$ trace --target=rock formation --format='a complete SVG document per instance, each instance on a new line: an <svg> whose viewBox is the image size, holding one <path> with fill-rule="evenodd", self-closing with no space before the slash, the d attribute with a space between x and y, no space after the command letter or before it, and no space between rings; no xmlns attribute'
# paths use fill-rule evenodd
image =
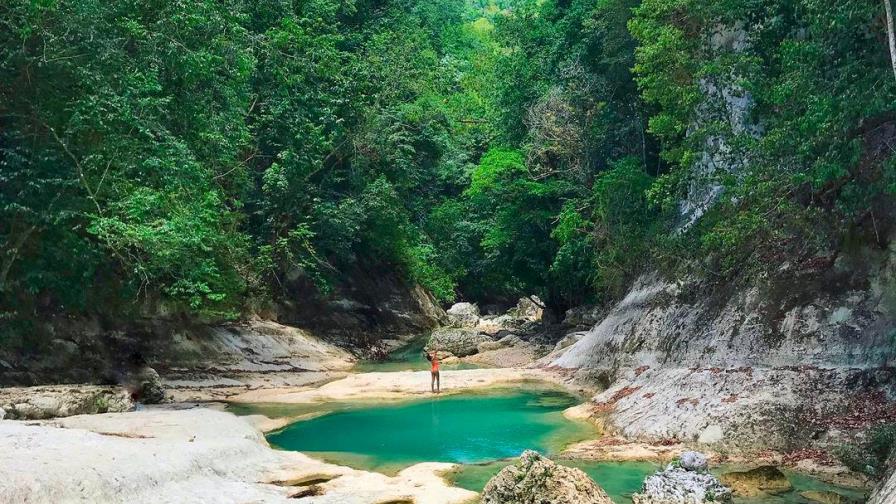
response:
<svg viewBox="0 0 896 504"><path fill-rule="evenodd" d="M466 302L460 302L453 305L446 311L446 315L450 323L457 327L466 327L470 328L474 327L479 323L480 313L478 306L474 304Z"/></svg>
<svg viewBox="0 0 896 504"><path fill-rule="evenodd" d="M812 502L823 504L846 504L852 502L842 495L831 491L826 491L811 490L800 492L800 496Z"/></svg>
<svg viewBox="0 0 896 504"><path fill-rule="evenodd" d="M559 465L533 451L526 451L521 456L519 462L504 468L486 484L481 497L482 504L612 504L612 501L602 489L581 470Z"/></svg>
<svg viewBox="0 0 896 504"><path fill-rule="evenodd" d="M493 341L489 337L474 329L449 327L445 327L434 330L426 347L430 351L437 350L441 352L447 352L458 357L463 357L477 353L479 344L484 342Z"/></svg>
<svg viewBox="0 0 896 504"><path fill-rule="evenodd" d="M712 502L730 502L732 495L730 490L720 483L718 479L707 471L706 457L696 452L685 452L679 461L668 466L665 470L657 472L645 479L642 488L639 492L632 495L633 504L700 504Z"/></svg>
<svg viewBox="0 0 896 504"><path fill-rule="evenodd" d="M0 388L0 419L13 420L34 420L85 414L122 412L132 410L134 405L129 393L119 387L82 385L58 385L22 388L16 387Z"/></svg>
<svg viewBox="0 0 896 504"><path fill-rule="evenodd" d="M786 492L792 490L792 485L785 475L774 466L763 466L747 471L734 471L723 474L720 479L722 483L729 487L737 497L753 497L765 494L774 494Z"/></svg>
<svg viewBox="0 0 896 504"><path fill-rule="evenodd" d="M731 449L769 449L788 451L809 447L831 450L849 438L838 437L885 420L894 406L896 348L890 342L896 316L890 293L896 286L896 252L867 249L814 258L804 263L782 263L776 276L735 285L719 285L692 277L673 282L656 275L644 275L621 301L610 308L602 319L576 342L542 360L542 365L569 369L580 380L606 389L593 398L593 408L610 430L627 437L657 440L676 438Z"/></svg>
<svg viewBox="0 0 896 504"><path fill-rule="evenodd" d="M705 472L708 468L708 462L706 456L701 453L693 451L686 451L681 454L679 458L679 466L688 471Z"/></svg>
<svg viewBox="0 0 896 504"><path fill-rule="evenodd" d="M893 452L889 458L888 465L887 474L880 483L876 487L869 498L868 504L891 504L896 501L896 452Z"/></svg>
<svg viewBox="0 0 896 504"><path fill-rule="evenodd" d="M131 383L128 387L131 391L132 398L144 404L154 404L161 403L165 398L165 393L161 379L157 371L148 366L141 366L130 379Z"/></svg>

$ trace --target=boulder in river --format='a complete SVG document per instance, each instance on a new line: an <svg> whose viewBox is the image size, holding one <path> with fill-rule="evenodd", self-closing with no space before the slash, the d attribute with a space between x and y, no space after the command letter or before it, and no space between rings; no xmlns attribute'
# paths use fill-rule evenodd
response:
<svg viewBox="0 0 896 504"><path fill-rule="evenodd" d="M726 487L714 476L707 471L706 457L698 452L684 452L681 458L677 463L669 464L665 470L657 472L646 478L640 491L632 495L633 504L700 504L712 502L730 502L732 495L730 490Z"/></svg>
<svg viewBox="0 0 896 504"><path fill-rule="evenodd" d="M699 452L693 451L684 451L679 458L679 464L681 468L690 471L706 471L708 467L708 464L706 456Z"/></svg>
<svg viewBox="0 0 896 504"><path fill-rule="evenodd" d="M767 494L774 494L786 492L792 490L792 484L780 470L773 466L762 466L746 471L734 471L723 474L720 478L723 484L731 488L734 494L740 497L752 497Z"/></svg>
<svg viewBox="0 0 896 504"><path fill-rule="evenodd" d="M492 341L489 337L473 329L463 328L444 327L436 329L432 332L426 348L431 351L437 350L438 351L449 352L458 357L462 357L478 353L478 345L483 342Z"/></svg>
<svg viewBox="0 0 896 504"><path fill-rule="evenodd" d="M486 484L481 497L482 504L563 504L569 503L584 504L613 504L608 495L581 470L560 465L531 450L527 450L520 456L520 460L515 464L505 467Z"/></svg>
<svg viewBox="0 0 896 504"><path fill-rule="evenodd" d="M460 302L453 305L445 312L452 325L459 327L474 327L479 323L480 315L480 311L476 304L465 302Z"/></svg>

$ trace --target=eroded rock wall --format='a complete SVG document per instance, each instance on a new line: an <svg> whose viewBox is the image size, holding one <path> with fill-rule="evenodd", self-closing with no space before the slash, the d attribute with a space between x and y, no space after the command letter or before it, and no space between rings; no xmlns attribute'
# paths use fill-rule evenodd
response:
<svg viewBox="0 0 896 504"><path fill-rule="evenodd" d="M577 378L605 389L592 399L591 414L610 429L631 437L656 440L675 439L722 447L795 450L811 446L834 447L852 432L882 421L896 421L896 345L894 341L896 257L893 250L865 249L848 254L838 253L797 264L783 264L772 274L747 282L718 284L694 278L673 282L651 273L639 279L624 299L610 309L604 318L572 345L540 361L542 365L565 369Z"/></svg>
<svg viewBox="0 0 896 504"><path fill-rule="evenodd" d="M891 504L896 502L896 451L890 455L888 466L888 474L875 488L872 492L869 498L868 504Z"/></svg>

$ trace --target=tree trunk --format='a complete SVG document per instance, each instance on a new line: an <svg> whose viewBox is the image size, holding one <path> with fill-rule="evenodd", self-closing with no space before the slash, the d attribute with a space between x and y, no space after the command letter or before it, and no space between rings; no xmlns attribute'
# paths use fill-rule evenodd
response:
<svg viewBox="0 0 896 504"><path fill-rule="evenodd" d="M884 6L885 6L887 31L889 49L891 64L894 74L894 78L896 78L896 34L894 34L893 14L892 11L891 0L883 0Z"/></svg>

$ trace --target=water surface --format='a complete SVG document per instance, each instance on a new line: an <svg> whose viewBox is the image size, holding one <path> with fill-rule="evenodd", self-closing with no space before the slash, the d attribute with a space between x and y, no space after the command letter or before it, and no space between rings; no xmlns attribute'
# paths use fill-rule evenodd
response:
<svg viewBox="0 0 896 504"><path fill-rule="evenodd" d="M616 504L631 504L631 494L639 491L645 478L656 471L662 469L662 465L645 462L604 462L556 459L557 463L582 470L605 490ZM859 490L835 486L802 474L784 471L794 487L793 491L781 494L752 498L733 498L733 504L814 504L801 496L800 492L810 490L833 491L857 502L865 502L865 493ZM447 476L449 481L456 486L481 493L487 481L502 469L517 460L500 460L487 463L462 466ZM730 470L741 470L745 468L720 466L711 471L717 475Z"/></svg>
<svg viewBox="0 0 896 504"><path fill-rule="evenodd" d="M617 504L631 504L631 494L639 490L646 477L662 467L658 464L642 462L601 462L558 459L557 455L570 443L594 437L596 433L591 425L565 419L561 411L579 402L574 396L552 389L540 389L534 384L525 390L508 390L485 394L433 396L420 400L390 403L372 402L332 403L313 405L291 405L263 404L234 406L237 414L262 413L272 417L285 417L301 415L321 415L310 419L296 422L268 436L270 443L279 448L304 452L319 459L356 468L392 474L412 464L429 461L450 462L463 464L446 477L456 486L480 492L488 480L526 449L534 449L554 458L557 463L581 469L602 487ZM810 504L798 493L808 490L824 490L835 491L858 501L863 501L863 492L834 486L801 474L786 472L795 490L784 494L751 499L735 498L734 504ZM723 466L713 469L716 474L744 468Z"/></svg>
<svg viewBox="0 0 896 504"><path fill-rule="evenodd" d="M426 399L389 405L367 406L345 409L293 424L268 436L272 445L284 449L306 452L329 461L364 469L391 472L418 462L431 461L470 464L517 456L527 448L550 454L557 452L570 443L593 437L596 433L590 424L571 421L562 416L562 411L578 402L573 396L554 390L531 390L482 395L433 396Z"/></svg>

